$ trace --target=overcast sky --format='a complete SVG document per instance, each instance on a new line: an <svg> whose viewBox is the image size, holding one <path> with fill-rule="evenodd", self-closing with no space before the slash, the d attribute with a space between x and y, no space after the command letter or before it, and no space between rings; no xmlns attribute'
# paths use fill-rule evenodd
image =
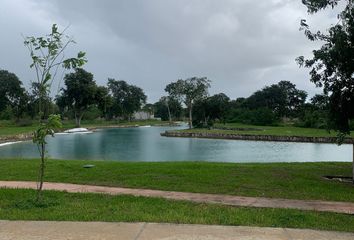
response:
<svg viewBox="0 0 354 240"><path fill-rule="evenodd" d="M82 50L86 52L88 61L84 68L93 73L96 81L99 85L105 85L108 77L123 80L143 88L148 97L148 102L154 102L164 95L164 89L167 84L178 79L196 76L205 76L212 80L211 94L223 92L232 98L246 97L258 89L282 80L288 80L296 84L298 88L308 91L310 95L320 92L309 80L308 69L299 69L295 62L296 57L302 55L309 56L316 43L310 43L299 29L300 20L306 18L313 29L326 29L331 24L336 22L336 13L330 10L309 17L300 0L263 0L259 1L241 0L1 0L0 17L1 40L0 49L0 68L16 73L27 88L34 79L34 71L29 69L30 59L21 35L43 35L49 32L52 24L57 23L61 29L69 25L68 34L74 36L77 44L70 47L67 55Z"/></svg>

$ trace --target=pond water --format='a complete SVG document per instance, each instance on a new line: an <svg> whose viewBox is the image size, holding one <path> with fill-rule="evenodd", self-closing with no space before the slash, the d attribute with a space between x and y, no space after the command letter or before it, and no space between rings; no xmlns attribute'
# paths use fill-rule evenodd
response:
<svg viewBox="0 0 354 240"><path fill-rule="evenodd" d="M329 161L351 161L352 153L352 145L346 145L338 146L334 144L294 143L228 140L180 138L175 138L161 137L159 133L172 129L167 127L140 127L136 128L104 129L88 134L77 134L57 135L53 138L48 138L48 153L51 158L60 159L77 159L131 161L202 161L225 162L306 162ZM11 157L24 158L38 158L38 152L37 147L32 142L28 141L0 147L0 157L5 158Z"/></svg>

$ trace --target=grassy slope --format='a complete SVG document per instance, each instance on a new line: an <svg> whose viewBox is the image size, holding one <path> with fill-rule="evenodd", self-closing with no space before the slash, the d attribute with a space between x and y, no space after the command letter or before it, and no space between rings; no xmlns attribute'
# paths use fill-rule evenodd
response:
<svg viewBox="0 0 354 240"><path fill-rule="evenodd" d="M353 184L336 182L323 179L323 175L338 175L351 176L351 163L287 163L253 164L211 163L192 162L134 163L114 162L49 160L46 172L46 181L78 183L85 184L144 188L191 192L214 193L250 196L273 197L295 199L311 199L354 202L354 188ZM34 160L8 160L0 159L0 180L36 180L38 161ZM94 164L95 168L87 169L83 168L83 164Z"/></svg>
<svg viewBox="0 0 354 240"><path fill-rule="evenodd" d="M106 121L82 121L82 127L93 128L91 127L113 126L119 126L123 125L125 126L146 125L153 125L167 123L155 120L148 120L146 121L136 121L128 122ZM20 134L28 133L33 132L36 128L37 127L35 123L29 126L17 126L14 124L7 121L0 121L0 137L10 136ZM72 121L64 121L63 124L63 129L75 128L75 123Z"/></svg>
<svg viewBox="0 0 354 240"><path fill-rule="evenodd" d="M224 125L222 124L216 124L215 127L244 128L254 128L261 129L261 131L252 131L224 130L215 129L215 130L200 129L186 130L181 131L203 132L208 131L208 132L230 134L243 134L264 135L287 136L300 136L329 137L327 136L335 137L336 133L333 131L329 133L328 131L323 129L303 128L288 126L278 126L274 127L270 126L260 126L248 125L236 123L228 123ZM143 125L151 125L168 123L154 120L149 120L147 121L120 122L114 121L82 121L82 127L88 127L113 126L128 125L126 126ZM35 124L31 126L17 126L7 121L0 121L0 137L32 132L36 128ZM63 121L63 129L74 128L76 124L72 121ZM350 137L354 137L354 132L352 132Z"/></svg>
<svg viewBox="0 0 354 240"><path fill-rule="evenodd" d="M33 203L35 192L31 190L0 189L0 219L21 220L51 220L74 221L97 221L156 222L183 223L258 226L275 227L307 228L327 230L348 231L354 232L354 225L353 216L344 214L324 213L305 211L278 209L244 208L240 208L208 204L200 204L183 201L173 201L156 198L152 198L125 196L114 196L95 194L73 194L61 192L45 191L45 204L40 207Z"/></svg>
<svg viewBox="0 0 354 240"><path fill-rule="evenodd" d="M240 134L263 135L286 136L298 136L321 137L336 137L336 132L333 131L329 132L323 129L305 128L296 127L288 126L278 126L274 127L270 126L261 126L247 125L236 123L229 123L224 125L222 124L218 124L214 127L242 128L255 128L261 130L246 130L248 131L240 130L223 130L215 129L211 130L203 129L181 130L188 132L209 132L213 133L234 134ZM354 137L354 132L351 132L351 137Z"/></svg>

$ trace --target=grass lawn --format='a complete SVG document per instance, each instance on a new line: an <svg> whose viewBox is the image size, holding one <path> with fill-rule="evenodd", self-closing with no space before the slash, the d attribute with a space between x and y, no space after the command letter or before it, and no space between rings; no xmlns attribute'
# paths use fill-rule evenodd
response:
<svg viewBox="0 0 354 240"><path fill-rule="evenodd" d="M305 128L296 127L288 126L262 126L248 125L236 123L228 123L224 125L222 124L215 124L215 128L219 127L224 128L222 127L231 128L249 128L260 129L258 130L231 130L211 129L213 130L203 129L182 130L180 131L193 132L208 132L212 133L233 134L241 134L262 135L285 136L295 136L318 137L336 137L337 133L333 131L329 132L323 129ZM354 131L351 132L351 137L354 137Z"/></svg>
<svg viewBox="0 0 354 240"><path fill-rule="evenodd" d="M17 220L46 220L69 221L113 221L136 222L162 222L175 223L235 225L274 227L305 228L354 232L354 220L352 215L280 209L242 208L216 205L212 204L201 204L182 201L176 201L153 198L126 196L113 196L97 194L74 194L62 192L48 191L44 193L45 199L44 204L39 206L33 202L35 195L35 190L4 189L0 189L0 219Z"/></svg>
<svg viewBox="0 0 354 240"><path fill-rule="evenodd" d="M327 175L335 175L352 176L351 163L279 163L257 164L190 162L159 162L147 163L139 162L135 163L102 161L49 160L47 165L45 181L127 187L192 192L227 194L245 196L272 197L294 199L306 199L354 202L354 184L325 180L322 176ZM0 159L0 180L16 180L35 181L37 177L39 160ZM94 164L95 168L87 169L83 168L83 164Z"/></svg>

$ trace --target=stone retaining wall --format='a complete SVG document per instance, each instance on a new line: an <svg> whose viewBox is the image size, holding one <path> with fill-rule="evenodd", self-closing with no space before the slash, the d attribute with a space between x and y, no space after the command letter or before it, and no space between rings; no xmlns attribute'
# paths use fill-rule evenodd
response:
<svg viewBox="0 0 354 240"><path fill-rule="evenodd" d="M245 140L260 141L270 141L293 142L301 142L322 143L336 143L337 138L333 137L315 137L293 136L282 136L260 135L238 134L209 133L207 132L201 133L181 132L171 131L167 131L161 134L161 136L170 137L177 137L200 138L223 139ZM354 138L347 138L343 143L350 144L354 144Z"/></svg>

